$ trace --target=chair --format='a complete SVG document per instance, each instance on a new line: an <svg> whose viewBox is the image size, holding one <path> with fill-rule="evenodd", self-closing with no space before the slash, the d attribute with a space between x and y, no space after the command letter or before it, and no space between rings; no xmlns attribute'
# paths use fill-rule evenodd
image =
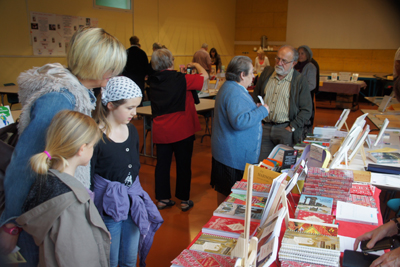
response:
<svg viewBox="0 0 400 267"><path fill-rule="evenodd" d="M16 93L7 93L7 100L10 104L10 110L12 109L12 105L15 104L19 103L18 94ZM12 83L8 83L4 84L4 86L13 86L16 84Z"/></svg>
<svg viewBox="0 0 400 267"><path fill-rule="evenodd" d="M392 198L394 199L390 199L387 203L387 207L391 210L395 212L396 216L399 216L400 214L400 198ZM385 213L386 217L388 217L390 213L386 214ZM389 218L384 218L387 219Z"/></svg>

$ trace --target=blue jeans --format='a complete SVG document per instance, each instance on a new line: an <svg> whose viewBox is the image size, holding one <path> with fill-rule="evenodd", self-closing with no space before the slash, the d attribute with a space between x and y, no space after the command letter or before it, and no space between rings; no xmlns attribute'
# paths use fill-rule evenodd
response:
<svg viewBox="0 0 400 267"><path fill-rule="evenodd" d="M134 267L136 266L138 250L139 243L140 233L139 229L133 221L130 215L128 215L128 219L123 221L115 222L112 217L104 216L104 222L108 229L111 235L110 260L110 266L113 267Z"/></svg>

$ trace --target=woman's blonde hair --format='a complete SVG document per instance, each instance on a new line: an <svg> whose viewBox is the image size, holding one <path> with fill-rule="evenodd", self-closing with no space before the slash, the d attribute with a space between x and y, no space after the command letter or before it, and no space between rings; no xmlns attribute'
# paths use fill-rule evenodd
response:
<svg viewBox="0 0 400 267"><path fill-rule="evenodd" d="M68 167L68 159L76 155L82 145L92 143L92 142L97 143L101 134L97 125L92 118L79 112L68 110L63 110L56 114L52 120L47 132L45 149L44 151L33 156L30 160L31 167L37 174L46 174L53 165L61 166L61 173L67 165Z"/></svg>
<svg viewBox="0 0 400 267"><path fill-rule="evenodd" d="M125 48L116 38L100 28L84 27L80 29L73 35L69 44L69 49L67 55L67 59L68 67L73 74L83 80L91 79L96 80L100 80L108 71L112 72L111 76L119 75L123 70L126 64L127 57Z"/></svg>

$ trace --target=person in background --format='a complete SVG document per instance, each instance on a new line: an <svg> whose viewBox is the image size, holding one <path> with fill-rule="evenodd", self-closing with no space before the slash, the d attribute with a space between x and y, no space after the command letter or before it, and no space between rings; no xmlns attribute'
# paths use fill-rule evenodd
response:
<svg viewBox="0 0 400 267"><path fill-rule="evenodd" d="M275 58L276 63L275 68L267 66L261 74L253 93L253 100L258 104L260 101L257 96L261 96L270 109L268 116L263 119L263 132L259 162L268 157L270 153L276 145L281 144L292 146L297 143L301 142L305 122L310 118L312 110L311 98L306 77L302 75L292 67L297 63L298 57L297 50L288 45L284 45L279 49Z"/></svg>
<svg viewBox="0 0 400 267"><path fill-rule="evenodd" d="M242 179L246 163L257 164L259 155L261 143L262 131L261 120L268 116L269 110L267 105L255 104L247 89L251 83L254 76L252 62L250 58L245 56L237 56L232 59L227 68L226 73L226 81L220 89L216 97L214 113L213 133L211 137L212 158L211 185L217 192L217 198L218 206L231 192L231 187L238 181Z"/></svg>
<svg viewBox="0 0 400 267"><path fill-rule="evenodd" d="M310 119L305 123L304 127L304 131L303 138L305 138L307 134L311 134L313 129L313 125L315 113L315 107L314 98L317 86L317 70L316 66L312 63L312 59L313 55L312 50L308 46L304 45L297 49L299 56L297 64L294 67L294 69L301 73L304 76L306 76L311 96L312 104L312 114Z"/></svg>
<svg viewBox="0 0 400 267"><path fill-rule="evenodd" d="M196 52L195 53L193 57L192 62L200 64L206 71L209 75L210 74L211 66L211 60L210 56L207 52L208 48L208 44L204 43L203 43L201 47L201 49Z"/></svg>
<svg viewBox="0 0 400 267"><path fill-rule="evenodd" d="M208 75L204 68L198 63L192 63L188 66L194 66L197 70L199 74L191 75L187 75L173 70L174 66L174 60L171 52L166 49L159 49L153 52L151 60L152 67L157 72L149 77L149 83L151 92L151 105L153 120L153 139L156 144L157 154L157 164L155 170L155 191L158 209L162 209L175 205L175 201L171 200L170 177L170 171L172 158L172 154L175 154L176 164L176 185L175 196L181 200L181 207L182 211L186 211L193 207L194 203L190 199L191 175L191 163L195 133L201 129L194 103L194 96L198 96L196 90L201 90L203 85L204 79L208 79Z"/></svg>
<svg viewBox="0 0 400 267"><path fill-rule="evenodd" d="M394 61L393 74L393 78L396 79L400 76L400 49L399 47L395 54Z"/></svg>
<svg viewBox="0 0 400 267"><path fill-rule="evenodd" d="M86 188L74 176L77 166L87 166L93 153L93 147L98 141L100 137L100 132L94 120L88 116L76 111L64 110L55 115L47 132L45 150L33 156L30 161L31 168L38 175L29 192L23 207L23 214L15 220L26 232L32 235L39 248L39 266L109 266L110 235L91 198L92 192Z"/></svg>
<svg viewBox="0 0 400 267"><path fill-rule="evenodd" d="M20 119L19 128L20 136L11 161L7 169L4 182L5 194L5 209L0 219L0 253L7 254L13 250L18 242L21 253L27 261L26 266L38 266L38 249L32 237L23 230L18 236L17 226L14 219L22 214L22 207L31 186L35 180L35 176L28 164L30 158L35 154L42 152L45 147L45 133L53 117L60 111L65 109L78 111L89 116L95 107L95 98L91 89L106 86L108 79L122 72L126 62L126 51L122 44L114 37L102 29L82 27L71 37L67 58L68 68L64 68L61 64L55 63L45 65L41 67L37 67L20 74L18 79L19 97L23 107ZM79 166L74 175L86 188L90 188L90 171L89 166Z"/></svg>
<svg viewBox="0 0 400 267"><path fill-rule="evenodd" d="M130 41L131 47L126 50L127 54L127 58L126 65L122 74L122 75L127 77L134 81L141 89L143 95L144 95L145 83L145 79L146 75L148 75L150 71L148 58L146 54L139 46L139 38L136 36L131 36Z"/></svg>
<svg viewBox="0 0 400 267"><path fill-rule="evenodd" d="M255 58L255 62L254 69L256 73L257 74L261 74L266 66L270 66L269 60L268 57L266 57L264 52L262 48L260 47L257 52L257 57Z"/></svg>
<svg viewBox="0 0 400 267"><path fill-rule="evenodd" d="M211 65L216 65L216 72L219 73L221 72L222 63L220 55L217 52L215 48L212 48L210 51Z"/></svg>
<svg viewBox="0 0 400 267"><path fill-rule="evenodd" d="M101 93L96 109L94 117L103 133L102 139L95 148L91 163L92 185L95 196L94 202L111 234L110 267L125 266L136 267L138 249L140 257L141 266L145 266L145 261L152 244L154 235L163 222L161 215L147 193L142 189L139 179L140 160L139 155L139 138L137 130L130 122L136 114L136 109L142 98L141 90L133 81L124 76L111 78L108 82L106 88Z"/></svg>

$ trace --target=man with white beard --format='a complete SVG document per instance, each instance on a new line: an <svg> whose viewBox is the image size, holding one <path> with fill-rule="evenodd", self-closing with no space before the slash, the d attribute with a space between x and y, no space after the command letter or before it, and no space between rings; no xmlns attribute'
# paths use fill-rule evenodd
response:
<svg viewBox="0 0 400 267"><path fill-rule="evenodd" d="M271 67L266 67L260 76L253 94L253 98L256 103L260 102L258 96L261 96L265 103L269 106L270 110L269 116L263 119L263 128L261 150L259 160L267 158L274 147L279 144L283 144L291 146L302 141L302 134L305 122L309 119L312 113L312 102L306 77L302 75L292 67L297 63L298 57L298 52L292 46L284 45L279 49L275 58L275 68Z"/></svg>

